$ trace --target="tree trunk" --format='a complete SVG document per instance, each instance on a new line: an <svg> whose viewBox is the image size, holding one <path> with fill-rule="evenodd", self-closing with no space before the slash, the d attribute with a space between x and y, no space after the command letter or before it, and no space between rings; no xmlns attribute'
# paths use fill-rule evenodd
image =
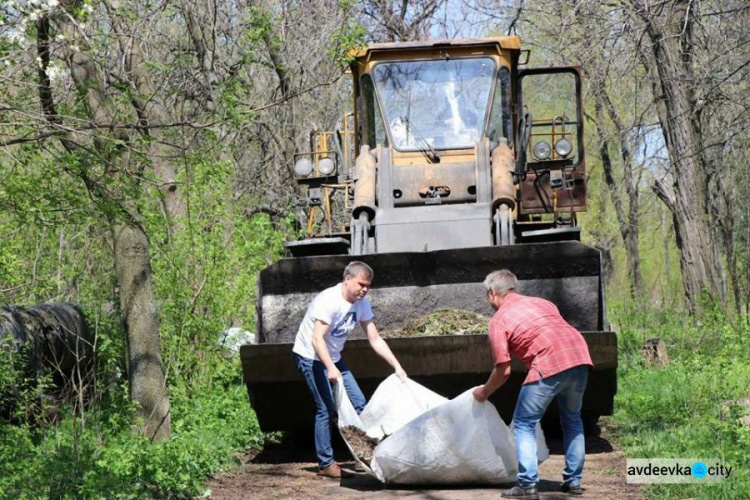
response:
<svg viewBox="0 0 750 500"><path fill-rule="evenodd" d="M613 110L609 111L617 129L621 143L621 153L623 161L625 189L628 195L628 209L625 208L618 186L613 173L613 167L609 150L609 146L604 127L603 108L608 99L602 75L596 75L593 81L595 101L596 125L599 138L599 147L606 180L617 218L621 236L625 245L628 269L630 295L635 300L639 300L642 296L642 276L640 266L638 217L638 188L634 184L632 177L631 157L625 141L626 135ZM612 107L610 102L607 107Z"/></svg>
<svg viewBox="0 0 750 500"><path fill-rule="evenodd" d="M108 184L118 178L130 185L137 183L137 167L127 147L133 139L127 133L114 130L110 127L114 122L112 107L103 78L90 56L91 51L68 48L66 54L72 77L78 91L86 100L90 114L90 120L96 131L93 142L96 157L82 155L82 168L70 173L81 178L101 211L109 219L112 231L115 265L120 294L122 319L126 335L128 370L131 398L140 404L140 415L145 419L137 429L153 439L167 438L171 433L169 405L164 371L161 364L159 318L153 294L149 247L147 236L142 226L137 222L139 214L136 201L122 196L117 187ZM72 40L77 28L72 19L63 17L60 21L60 31ZM60 140L68 150L77 151L83 149L69 137L63 136ZM126 146L125 150L111 149L110 140L122 141ZM52 101L51 93L47 98Z"/></svg>
<svg viewBox="0 0 750 500"><path fill-rule="evenodd" d="M146 234L140 225L115 223L112 228L117 278L120 286L120 301L123 322L127 333L127 354L130 398L140 404L138 415L144 420L137 424L137 430L154 440L159 440L169 437L171 430L170 405L166 385L166 377L162 365L160 353L159 320L153 293L151 275L149 245Z"/></svg>
<svg viewBox="0 0 750 500"><path fill-rule="evenodd" d="M120 6L119 0L111 0L107 5L114 32L117 35L128 78L133 88L131 101L138 115L140 124L146 127L143 133L154 139L150 144L148 153L166 213L171 219L184 213L183 199L178 189L173 159L177 156L176 148L169 146L162 128L149 129L149 126L163 126L168 122L169 114L156 90L136 35L123 19L119 12Z"/></svg>
<svg viewBox="0 0 750 500"><path fill-rule="evenodd" d="M712 299L723 299L721 279L715 268L715 253L706 201L706 169L701 152L700 130L693 118L694 104L693 100L691 63L692 43L691 39L694 3L686 0L673 0L659 8L658 13L651 12L645 3L635 2L640 14L646 23L646 32L651 43L652 51L646 55L647 69L651 72L656 99L660 101L660 121L669 154L675 194L674 203L670 207L673 213L683 281L688 308L692 315L700 310L700 295L705 292Z"/></svg>

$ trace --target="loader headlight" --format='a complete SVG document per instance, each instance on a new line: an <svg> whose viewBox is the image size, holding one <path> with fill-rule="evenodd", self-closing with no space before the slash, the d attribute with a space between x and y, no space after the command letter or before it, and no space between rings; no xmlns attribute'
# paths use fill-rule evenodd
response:
<svg viewBox="0 0 750 500"><path fill-rule="evenodd" d="M561 157L566 157L571 154L573 148L572 144L567 138L562 138L556 142L555 146L555 150L557 154Z"/></svg>
<svg viewBox="0 0 750 500"><path fill-rule="evenodd" d="M543 141L538 141L535 145L533 149L533 154L536 159L541 160L545 160L549 158L551 154L551 148L548 143Z"/></svg>
<svg viewBox="0 0 750 500"><path fill-rule="evenodd" d="M335 165L332 159L328 158L324 158L319 160L318 167L320 174L324 175L328 175L332 174L335 168Z"/></svg>
<svg viewBox="0 0 750 500"><path fill-rule="evenodd" d="M299 177L305 177L309 176L313 169L312 162L307 158L302 158L298 159L294 166L295 174Z"/></svg>

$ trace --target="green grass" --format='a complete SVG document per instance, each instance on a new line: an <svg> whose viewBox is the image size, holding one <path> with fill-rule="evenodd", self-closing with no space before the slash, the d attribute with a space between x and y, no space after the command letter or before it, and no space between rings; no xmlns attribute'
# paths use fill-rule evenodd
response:
<svg viewBox="0 0 750 500"><path fill-rule="evenodd" d="M125 386L111 389L112 395L108 404L97 410L91 409L84 420L68 411L58 423L45 428L29 425L12 425L0 422L0 498L29 499L55 498L66 499L80 498L93 499L188 498L203 495L205 481L210 475L239 465L238 453L262 446L264 438L248 400L245 387L232 377L216 377L204 385L187 390L178 386L172 388L172 438L164 442L153 444L131 432L131 409ZM227 372L239 373L239 363L235 361Z"/></svg>
<svg viewBox="0 0 750 500"><path fill-rule="evenodd" d="M620 367L618 375L618 391L613 418L621 447L629 458L716 458L733 469L731 477L717 484L675 485L653 485L645 491L649 498L688 499L750 498L750 430L739 423L737 418L750 411L737 405L721 412L721 403L750 396L750 332L745 328L737 328L719 313L709 314L700 321L692 321L675 312L614 309L612 316L618 330L620 343ZM667 344L671 363L663 368L646 367L637 350L646 338L661 337Z"/></svg>

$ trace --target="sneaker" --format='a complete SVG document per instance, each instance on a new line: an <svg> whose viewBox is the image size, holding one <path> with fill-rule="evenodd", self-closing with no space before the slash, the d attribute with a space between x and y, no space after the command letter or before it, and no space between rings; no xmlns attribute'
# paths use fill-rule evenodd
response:
<svg viewBox="0 0 750 500"><path fill-rule="evenodd" d="M319 470L317 475L321 476L336 479L341 479L342 475L340 466L336 462L327 467Z"/></svg>
<svg viewBox="0 0 750 500"><path fill-rule="evenodd" d="M517 499L536 500L540 499L539 498L538 490L536 485L533 485L525 487L517 485L507 490L503 490L501 494L502 498Z"/></svg>
<svg viewBox="0 0 750 500"><path fill-rule="evenodd" d="M561 490L564 494L565 493L572 495L582 495L583 493L580 484L575 484L575 485L568 483L563 483Z"/></svg>

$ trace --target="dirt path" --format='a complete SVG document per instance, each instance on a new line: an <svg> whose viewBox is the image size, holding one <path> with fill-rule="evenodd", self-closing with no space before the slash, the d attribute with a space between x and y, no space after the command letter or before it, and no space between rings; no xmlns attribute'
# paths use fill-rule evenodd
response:
<svg viewBox="0 0 750 500"><path fill-rule="evenodd" d="M499 488L410 489L386 489L375 479L365 474L355 474L337 481L316 476L317 469L311 443L303 447L292 442L283 442L276 445L267 446L261 453L248 461L240 472L214 479L205 486L211 490L210 498L220 500L289 498L294 499L375 499L404 498L424 500L498 500ZM551 456L540 468L540 497L545 500L580 498L615 500L640 500L644 498L640 486L625 484L625 458L621 452L613 449L606 423L602 428L601 436L588 438L586 444L587 452L584 482L584 496L572 497L560 493L561 480L560 472L564 466L561 440L548 440ZM343 459L348 455L342 450L336 454Z"/></svg>

